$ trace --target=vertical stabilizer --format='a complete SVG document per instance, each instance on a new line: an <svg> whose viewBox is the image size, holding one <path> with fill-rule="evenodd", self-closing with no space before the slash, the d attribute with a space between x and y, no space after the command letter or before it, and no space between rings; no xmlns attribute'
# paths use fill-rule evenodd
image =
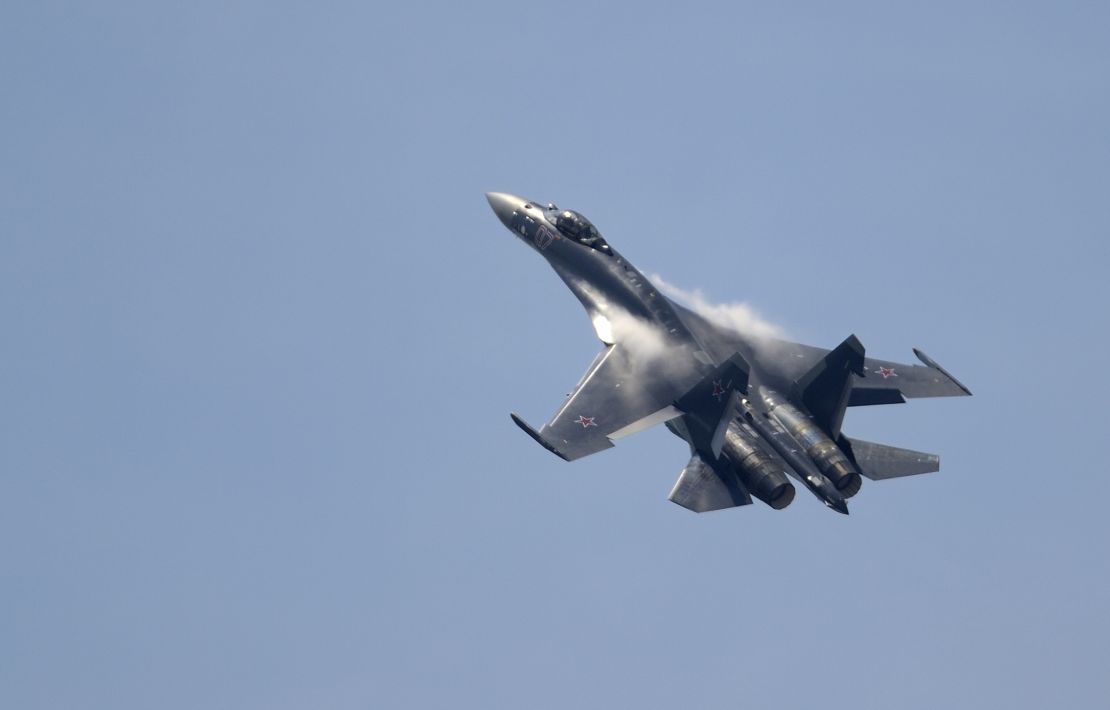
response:
<svg viewBox="0 0 1110 710"><path fill-rule="evenodd" d="M691 445L698 451L711 454L710 459L715 460L720 454L726 429L733 416L739 394L747 391L750 366L740 354L736 353L731 358L715 368L687 393L675 401L675 406L685 414Z"/></svg>
<svg viewBox="0 0 1110 710"><path fill-rule="evenodd" d="M836 347L794 384L794 396L805 406L817 425L835 441L839 436L844 415L852 389L852 374L864 375L865 350L862 344L853 334Z"/></svg>

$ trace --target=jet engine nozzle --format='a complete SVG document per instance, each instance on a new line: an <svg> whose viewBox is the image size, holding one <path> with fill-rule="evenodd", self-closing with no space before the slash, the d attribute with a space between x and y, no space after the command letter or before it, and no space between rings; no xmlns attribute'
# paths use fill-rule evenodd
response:
<svg viewBox="0 0 1110 710"><path fill-rule="evenodd" d="M731 461L738 476L751 494L774 509L779 510L788 506L795 498L795 490L776 461L759 446L757 434L747 424L737 421L732 421L726 431L721 453Z"/></svg>
<svg viewBox="0 0 1110 710"><path fill-rule="evenodd" d="M797 407L776 393L768 390L763 390L763 399L768 411L801 445L822 474L829 479L844 498L850 498L860 491L862 479L856 467L831 438Z"/></svg>

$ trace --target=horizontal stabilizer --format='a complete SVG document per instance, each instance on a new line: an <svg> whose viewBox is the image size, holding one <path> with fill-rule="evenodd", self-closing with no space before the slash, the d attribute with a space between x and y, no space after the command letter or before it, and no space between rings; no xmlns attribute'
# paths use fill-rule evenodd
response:
<svg viewBox="0 0 1110 710"><path fill-rule="evenodd" d="M931 454L844 437L850 445L852 454L861 474L872 480L880 480L939 471L939 456Z"/></svg>
<svg viewBox="0 0 1110 710"><path fill-rule="evenodd" d="M723 476L699 456L695 454L681 473L668 498L682 507L699 513L751 504L752 500L748 492L730 469L724 469Z"/></svg>

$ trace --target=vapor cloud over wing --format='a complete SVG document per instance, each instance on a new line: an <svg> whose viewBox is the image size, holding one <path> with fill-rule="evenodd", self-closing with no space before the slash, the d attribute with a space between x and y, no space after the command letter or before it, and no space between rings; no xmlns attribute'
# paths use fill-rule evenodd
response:
<svg viewBox="0 0 1110 710"><path fill-rule="evenodd" d="M718 325L738 331L745 334L760 338L781 338L785 336L783 328L764 319L749 304L741 302L715 303L707 299L701 290L687 290L670 283L657 274L652 274L649 278L664 295Z"/></svg>

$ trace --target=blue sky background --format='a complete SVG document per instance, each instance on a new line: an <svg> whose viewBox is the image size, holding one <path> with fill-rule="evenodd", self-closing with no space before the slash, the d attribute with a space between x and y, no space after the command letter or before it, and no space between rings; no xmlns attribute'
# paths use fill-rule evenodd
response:
<svg viewBox="0 0 1110 710"><path fill-rule="evenodd" d="M7 4L0 26L0 703L9 708L751 707L1104 707L1110 695L1110 528L1106 433L1110 232L1110 10L1098 3L547 4L34 3ZM498 224L482 193L502 189L581 210L638 267L717 301L745 301L800 340L830 346L854 331L874 356L909 361L918 345L967 383L977 396L848 413L849 434L943 454L941 474L864 487L845 519L803 492L781 513L761 505L698 517L665 500L687 449L661 427L571 466L548 454L511 425L510 409L538 424L554 411L599 347L577 303L544 263Z"/></svg>

